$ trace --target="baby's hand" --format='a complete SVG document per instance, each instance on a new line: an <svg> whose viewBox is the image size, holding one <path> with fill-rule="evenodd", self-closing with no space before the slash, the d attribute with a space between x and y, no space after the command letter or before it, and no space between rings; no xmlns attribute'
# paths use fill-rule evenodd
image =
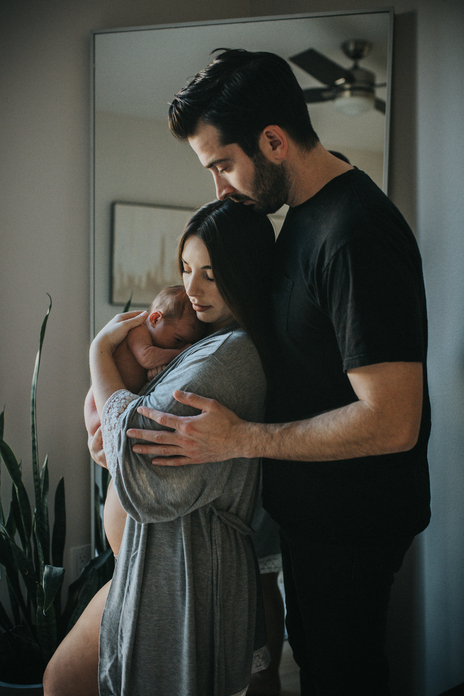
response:
<svg viewBox="0 0 464 696"><path fill-rule="evenodd" d="M167 365L162 365L149 369L147 373L147 380L150 381L155 377L167 367Z"/></svg>

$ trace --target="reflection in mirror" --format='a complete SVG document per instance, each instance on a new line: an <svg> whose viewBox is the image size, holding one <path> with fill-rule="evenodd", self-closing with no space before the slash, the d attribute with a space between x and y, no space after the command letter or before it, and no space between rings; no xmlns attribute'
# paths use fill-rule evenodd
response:
<svg viewBox="0 0 464 696"><path fill-rule="evenodd" d="M379 186L386 190L391 75L392 11L376 11L292 16L104 31L93 34L93 146L92 255L92 332L97 331L124 306L133 292L132 305L147 306L160 287L178 282L173 258L176 241L192 211L216 196L211 175L203 169L189 145L179 142L170 134L167 123L168 105L174 94L211 61L211 51L221 47L271 51L288 60L306 95L313 125L323 145L346 156L352 164L367 172ZM274 217L277 231L286 211L280 210Z"/></svg>

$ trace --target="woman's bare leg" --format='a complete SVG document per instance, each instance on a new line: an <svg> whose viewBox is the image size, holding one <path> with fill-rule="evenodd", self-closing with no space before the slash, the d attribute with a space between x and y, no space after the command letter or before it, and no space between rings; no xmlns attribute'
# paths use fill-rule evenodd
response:
<svg viewBox="0 0 464 696"><path fill-rule="evenodd" d="M110 580L106 585L101 588L90 602L74 626L58 647L47 667L43 678L44 696L98 696L98 656L100 625L103 611L111 582Z"/></svg>

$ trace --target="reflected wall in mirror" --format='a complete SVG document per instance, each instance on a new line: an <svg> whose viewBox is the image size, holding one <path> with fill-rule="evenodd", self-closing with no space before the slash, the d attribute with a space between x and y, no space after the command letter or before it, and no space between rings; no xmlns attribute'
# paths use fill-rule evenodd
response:
<svg viewBox="0 0 464 696"><path fill-rule="evenodd" d="M196 209L216 196L211 175L203 169L189 145L179 142L170 134L167 123L168 105L174 94L211 60L211 53L215 48L228 47L272 51L288 60L309 99L324 99L308 105L314 127L325 147L342 153L386 190L391 77L392 10L383 11L300 15L105 31L93 33L93 159L94 167L93 216L92 331L98 330L121 308L112 303L113 207L116 202L159 206L166 209ZM371 44L371 50L359 60L359 71L371 71L372 76L359 73L355 77L374 82L373 97L384 104L385 112L371 98L367 111L351 116L338 109L342 102L350 106L357 101L345 93L335 100L328 84L353 66L353 59L347 56L354 46L342 48L344 42L358 38ZM156 235L152 248L144 248L141 253L153 255L153 268L159 268L161 234ZM173 216L180 228L169 231L177 237L183 232L177 216ZM337 64L334 75L326 58ZM317 53L306 53L313 48ZM126 247L134 248L132 241Z"/></svg>

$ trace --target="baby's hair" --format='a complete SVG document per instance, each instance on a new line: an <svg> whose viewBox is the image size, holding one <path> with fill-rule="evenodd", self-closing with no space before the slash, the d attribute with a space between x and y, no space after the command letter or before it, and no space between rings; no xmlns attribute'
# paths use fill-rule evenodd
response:
<svg viewBox="0 0 464 696"><path fill-rule="evenodd" d="M183 285L176 285L174 286L169 286L160 291L153 301L149 310L149 314L155 311L161 312L165 321L170 322L180 321L184 318L188 319L190 323L195 329L195 341L202 337L205 330L205 326L197 317Z"/></svg>
<svg viewBox="0 0 464 696"><path fill-rule="evenodd" d="M193 310L184 288L181 284L164 288L154 299L150 308L150 313L154 311L158 311L162 312L164 319L168 321L178 321L182 319L185 313Z"/></svg>

